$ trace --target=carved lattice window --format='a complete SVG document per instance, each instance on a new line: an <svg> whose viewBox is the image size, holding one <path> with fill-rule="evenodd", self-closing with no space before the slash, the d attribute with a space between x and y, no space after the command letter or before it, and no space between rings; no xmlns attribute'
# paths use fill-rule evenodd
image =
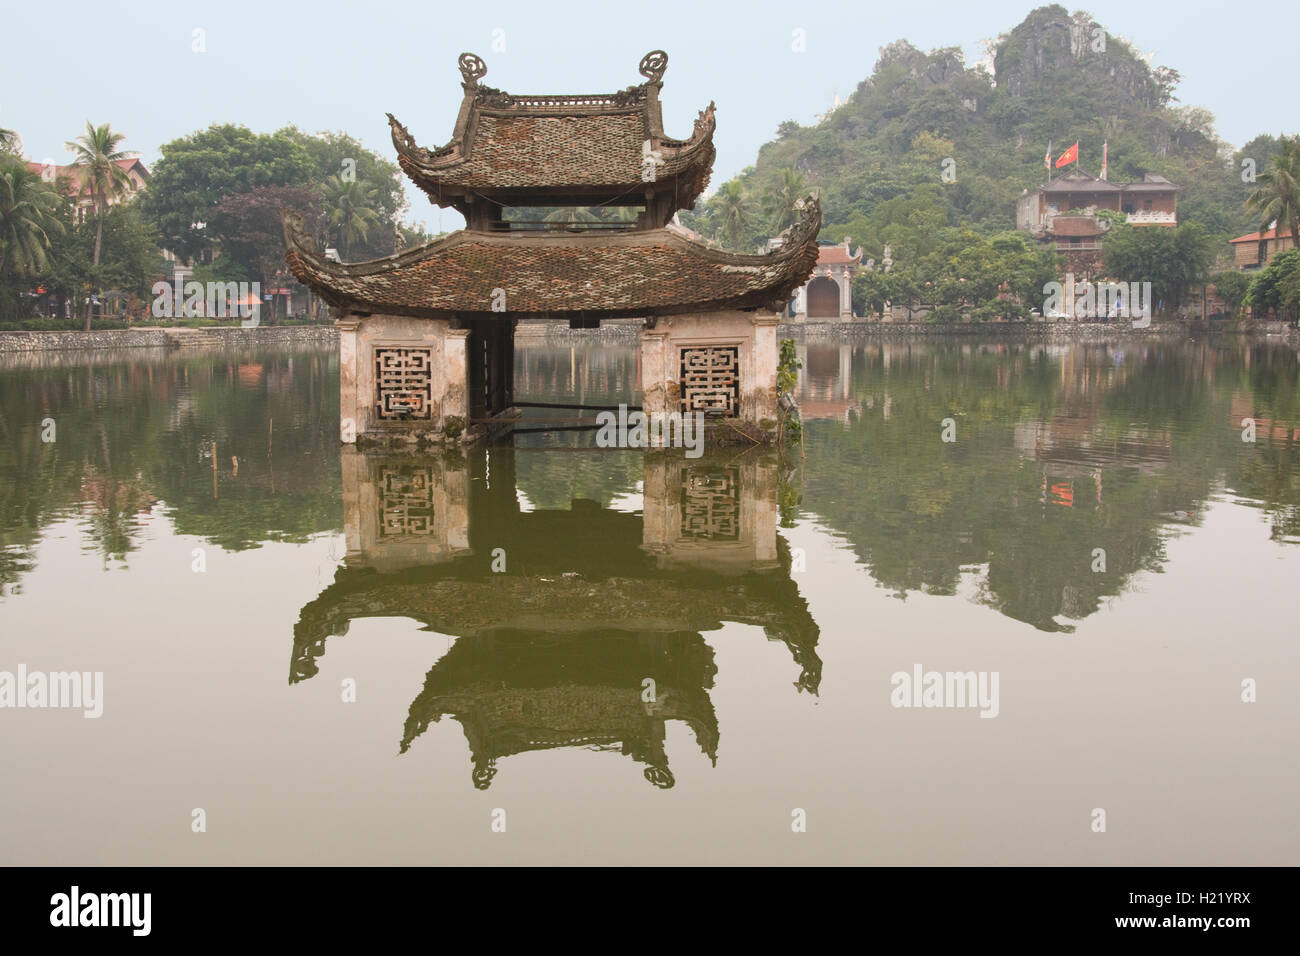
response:
<svg viewBox="0 0 1300 956"><path fill-rule="evenodd" d="M700 540L739 540L740 485L738 469L697 469L686 469L683 475L681 516L681 537Z"/></svg>
<svg viewBox="0 0 1300 956"><path fill-rule="evenodd" d="M375 349L376 408L378 417L384 420L429 420L432 416L432 348L405 348L387 347Z"/></svg>
<svg viewBox="0 0 1300 956"><path fill-rule="evenodd" d="M739 397L739 346L701 346L682 348L680 352L680 380L682 412L687 413L701 412L733 417L738 413Z"/></svg>
<svg viewBox="0 0 1300 956"><path fill-rule="evenodd" d="M433 479L430 468L382 468L379 477L379 536L427 535L431 533L434 514L432 493Z"/></svg>

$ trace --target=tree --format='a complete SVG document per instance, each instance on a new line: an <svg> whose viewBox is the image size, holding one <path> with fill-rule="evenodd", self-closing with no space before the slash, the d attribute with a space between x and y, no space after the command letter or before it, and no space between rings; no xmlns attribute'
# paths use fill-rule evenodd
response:
<svg viewBox="0 0 1300 956"><path fill-rule="evenodd" d="M1300 248L1279 253L1252 280L1244 303L1258 314L1272 313L1293 318L1300 316Z"/></svg>
<svg viewBox="0 0 1300 956"><path fill-rule="evenodd" d="M1290 231L1294 249L1300 249L1300 136L1282 137L1279 152L1273 155L1269 171L1258 175L1258 188L1247 200L1247 208L1259 215L1259 232L1265 232L1276 222L1276 235Z"/></svg>
<svg viewBox="0 0 1300 956"><path fill-rule="evenodd" d="M135 203L117 204L107 209L101 221L76 221L71 205L63 202L59 213L66 227L52 239L47 267L39 277L46 290L72 299L81 296L87 288L119 289L128 297L133 295L148 301L150 286L166 269L158 249L156 236L143 219ZM101 245L101 261L98 267L91 265L92 253L97 236Z"/></svg>
<svg viewBox="0 0 1300 956"><path fill-rule="evenodd" d="M787 168L782 170L778 179L764 196L764 210L769 217L772 234L779 234L799 219L799 210L797 205L809 192L803 176L793 169Z"/></svg>
<svg viewBox="0 0 1300 956"><path fill-rule="evenodd" d="M330 237L342 247L344 258L350 260L353 241L365 242L371 228L379 222L380 217L374 206L377 195L377 189L358 180L346 181L336 176L324 182L324 209Z"/></svg>
<svg viewBox="0 0 1300 956"><path fill-rule="evenodd" d="M1103 258L1107 276L1118 282L1151 282L1154 300L1176 310L1187 287L1205 282L1214 259L1215 242L1212 236L1198 223L1182 224L1174 229L1156 226L1115 225L1103 238Z"/></svg>
<svg viewBox="0 0 1300 956"><path fill-rule="evenodd" d="M16 154L20 152L21 144L21 140L16 131L10 129L0 128L0 154L9 153Z"/></svg>
<svg viewBox="0 0 1300 956"><path fill-rule="evenodd" d="M1213 275L1209 278L1215 288L1217 297L1221 299L1226 303L1233 314L1237 313L1245 300L1252 278L1242 272L1234 271L1225 271Z"/></svg>
<svg viewBox="0 0 1300 956"><path fill-rule="evenodd" d="M162 157L154 167L149 186L141 196L142 210L157 230L164 246L183 258L190 261L220 238L206 228L217 208L228 197L247 194L259 188L283 186L309 187L316 171L310 155L304 146L285 135L255 134L245 127L226 124L208 127L161 146Z"/></svg>
<svg viewBox="0 0 1300 956"><path fill-rule="evenodd" d="M261 186L247 192L225 197L211 212L211 227L226 253L248 273L264 284L272 281L277 273L283 271L285 248L280 208L289 208L301 214L308 229L314 229L319 217L319 195L312 189L299 186Z"/></svg>
<svg viewBox="0 0 1300 956"><path fill-rule="evenodd" d="M365 182L373 191L373 197L367 204L375 213L375 226L383 228L369 228L367 235L351 252L358 259L378 257L393 252L396 228L407 208L403 174L396 164L364 146L352 136L337 132L307 133L290 125L276 134L302 147L310 158L313 167L309 179L324 191L331 182Z"/></svg>
<svg viewBox="0 0 1300 956"><path fill-rule="evenodd" d="M86 132L65 144L74 154L73 166L78 168L80 179L80 188L88 191L93 202L96 225L96 234L91 264L98 268L101 256L104 212L110 201L120 197L130 186L129 177L119 163L132 155L118 149L125 136L112 130L108 122L97 127L86 121ZM91 307L88 303L85 320L85 331L90 331Z"/></svg>
<svg viewBox="0 0 1300 956"><path fill-rule="evenodd" d="M0 278L7 273L30 276L47 267L47 253L52 236L64 231L57 215L61 200L55 190L36 173L29 171L23 163L0 160Z"/></svg>
<svg viewBox="0 0 1300 956"><path fill-rule="evenodd" d="M752 211L752 205L739 180L733 180L721 186L711 203L711 210L716 217L717 229L724 239L728 248L734 251L744 251L745 247L744 237L749 228Z"/></svg>

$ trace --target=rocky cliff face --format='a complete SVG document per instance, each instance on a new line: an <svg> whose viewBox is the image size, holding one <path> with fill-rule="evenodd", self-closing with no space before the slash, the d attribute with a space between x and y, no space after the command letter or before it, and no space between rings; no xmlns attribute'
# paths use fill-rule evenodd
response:
<svg viewBox="0 0 1300 956"><path fill-rule="evenodd" d="M1002 92L1032 100L1057 96L1062 90L1084 91L1111 100L1117 96L1130 101L1134 107L1150 108L1160 105L1161 90L1149 67L1123 40L1110 35L1087 13L1080 11L1072 15L1062 6L1055 5L1035 10L1017 27L1000 39L994 61L996 86Z"/></svg>

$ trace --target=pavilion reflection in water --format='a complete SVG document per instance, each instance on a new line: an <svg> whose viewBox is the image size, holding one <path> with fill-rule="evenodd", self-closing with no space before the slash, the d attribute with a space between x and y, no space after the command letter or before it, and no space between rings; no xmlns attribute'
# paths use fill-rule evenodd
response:
<svg viewBox="0 0 1300 956"><path fill-rule="evenodd" d="M817 627L790 576L790 551L777 533L778 464L751 454L729 460L646 453L641 515L578 498L566 509L525 510L521 505L512 447L433 457L381 456L347 448L342 451L347 557L331 585L303 609L295 629L290 683L314 677L328 638L345 635L353 619L394 616L416 619L429 629L458 639L428 673L423 689L411 705L399 748L403 751L444 715L461 723L471 753L475 787L488 788L500 758L526 751L576 746L620 751L643 765L646 779L660 788L674 785L664 746L667 721L678 720L689 726L701 751L716 763L720 728L709 695L717 669L713 650L700 634L730 622L757 626L788 648L798 669L797 688L815 694L821 679ZM644 700L646 678L654 681L653 700Z"/></svg>

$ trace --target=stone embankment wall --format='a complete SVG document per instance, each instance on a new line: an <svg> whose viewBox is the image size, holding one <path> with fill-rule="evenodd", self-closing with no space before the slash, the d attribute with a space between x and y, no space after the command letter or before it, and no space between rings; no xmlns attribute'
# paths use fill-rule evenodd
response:
<svg viewBox="0 0 1300 956"><path fill-rule="evenodd" d="M1226 341L1241 338L1273 338L1300 346L1300 331L1283 322L1260 322L1239 330L1225 329L1222 323L1193 321L1154 324L1147 329L1134 329L1124 322L1100 323L1063 322L938 324L924 323L812 323L782 324L777 333L782 337L852 341L868 339L908 340L975 337L1036 341L1087 341L1092 340L1221 337ZM83 332L0 332L0 354L48 351L110 351L146 347L174 347L177 343L166 329L142 329ZM242 348L296 344L337 344L337 329L328 326L240 327L213 327L202 329L194 344ZM585 345L595 342L635 344L643 322L634 319L603 322L598 329L572 329L560 322L521 322L516 331L516 341L565 345Z"/></svg>
<svg viewBox="0 0 1300 956"><path fill-rule="evenodd" d="M1117 339L1152 340L1217 337L1227 341L1244 338L1259 339L1271 336L1280 340L1300 344L1300 331L1283 322L1259 322L1243 329L1225 329L1223 323L1203 321L1155 323L1146 328L1134 328L1127 322L1092 323L1076 322L1022 322L943 324L933 323L816 323L782 324L779 335L811 339L822 338L844 341L871 339L916 340L943 338L1005 338L1024 341L1053 341L1057 342L1113 340Z"/></svg>
<svg viewBox="0 0 1300 956"><path fill-rule="evenodd" d="M0 332L0 354L46 351L102 351L154 347L166 348L177 344L175 336L164 329L152 328L81 332L72 331L28 332ZM331 344L337 342L337 331L331 326L265 326L253 328L231 327L210 327L194 331L184 330L199 344L224 347L257 347L290 344L320 343Z"/></svg>

